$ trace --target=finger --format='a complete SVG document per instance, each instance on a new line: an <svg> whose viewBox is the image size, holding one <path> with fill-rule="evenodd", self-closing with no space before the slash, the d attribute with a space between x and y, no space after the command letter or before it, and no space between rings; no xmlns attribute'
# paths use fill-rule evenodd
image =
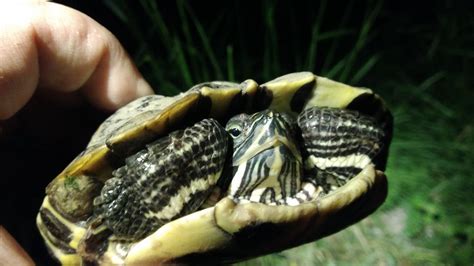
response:
<svg viewBox="0 0 474 266"><path fill-rule="evenodd" d="M32 95L35 88L37 86L39 74L38 63L38 57L34 41L34 37L31 29L29 29L27 24L20 20L20 16L15 19L13 15L7 11L9 7L0 6L0 37L0 67L0 119L5 119L12 115L27 102Z"/></svg>
<svg viewBox="0 0 474 266"><path fill-rule="evenodd" d="M82 88L82 92L93 104L104 109L113 110L137 97L152 93L152 91L117 40L109 31L87 16L77 11L61 5L52 3L39 3L26 5L16 4L2 9L0 16L0 21L5 21L4 27L0 27L0 35L6 36L0 40L0 120L10 117L22 107L32 95L36 86L44 89L69 93Z"/></svg>
<svg viewBox="0 0 474 266"><path fill-rule="evenodd" d="M9 233L0 225L0 265L34 265L34 262Z"/></svg>

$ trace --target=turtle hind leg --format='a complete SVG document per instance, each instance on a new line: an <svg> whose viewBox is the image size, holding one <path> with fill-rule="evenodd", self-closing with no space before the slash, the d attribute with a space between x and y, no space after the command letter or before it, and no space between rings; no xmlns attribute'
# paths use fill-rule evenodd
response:
<svg viewBox="0 0 474 266"><path fill-rule="evenodd" d="M367 165L372 164L374 159L380 151L383 145L384 137L384 132L382 127L378 124L374 118L362 114L357 111L333 108L321 107L311 107L302 112L298 117L298 126L300 127L303 140L303 154L305 158L305 175L309 181L322 187L326 194L342 186L348 181L361 172Z"/></svg>

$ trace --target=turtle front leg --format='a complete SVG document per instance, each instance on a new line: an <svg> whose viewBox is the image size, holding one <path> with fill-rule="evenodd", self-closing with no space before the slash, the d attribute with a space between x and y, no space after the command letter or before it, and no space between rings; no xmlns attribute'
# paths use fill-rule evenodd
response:
<svg viewBox="0 0 474 266"><path fill-rule="evenodd" d="M79 253L85 260L97 261L111 243L124 244L120 249L127 250L127 244L139 241L151 234L165 224L195 211L202 205L218 182L227 156L228 136L224 129L214 119L205 119L186 129L176 131L147 145L144 149L125 159L125 165L113 172L113 177L107 180L102 188L100 195L94 199L94 216L89 222L89 227L86 236L79 245Z"/></svg>
<svg viewBox="0 0 474 266"><path fill-rule="evenodd" d="M342 186L348 181L359 173L369 164L373 163L374 157L379 153L382 148L384 136L384 132L381 126L376 123L375 119L371 117L352 110L322 107L312 107L303 111L298 117L297 123L301 130L303 141L305 159L305 178L304 182L311 184L317 188L320 187L326 194Z"/></svg>

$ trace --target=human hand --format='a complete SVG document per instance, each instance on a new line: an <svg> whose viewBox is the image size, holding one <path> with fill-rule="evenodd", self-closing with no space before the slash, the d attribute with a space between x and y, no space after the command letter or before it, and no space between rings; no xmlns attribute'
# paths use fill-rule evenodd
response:
<svg viewBox="0 0 474 266"><path fill-rule="evenodd" d="M15 119L15 115L33 99L41 98L40 104L78 106L84 99L99 109L112 111L138 97L153 93L151 88L140 74L118 41L109 31L89 17L73 9L57 4L40 1L9 1L0 3L0 146L6 134L14 134L1 125L8 125L8 121ZM0 229L0 265L29 265L34 263L2 226ZM3 171L0 183L5 188L9 184L7 171L6 178ZM33 189L44 191L42 187ZM9 199L1 204L13 201ZM31 120L33 116L26 116ZM2 160L2 165L7 162Z"/></svg>

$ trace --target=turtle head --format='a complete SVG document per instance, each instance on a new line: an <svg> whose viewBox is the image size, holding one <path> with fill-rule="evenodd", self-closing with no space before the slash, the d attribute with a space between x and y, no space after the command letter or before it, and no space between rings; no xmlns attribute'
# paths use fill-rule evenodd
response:
<svg viewBox="0 0 474 266"><path fill-rule="evenodd" d="M270 149L274 149L282 145L287 147L294 155L299 156L298 150L295 144L295 128L294 119L285 113L280 113L270 110L266 110L252 115L244 114L240 114L230 119L226 126L226 129L232 137L234 145L233 162L234 166L241 164Z"/></svg>
<svg viewBox="0 0 474 266"><path fill-rule="evenodd" d="M298 146L295 138L296 134L294 119L287 114L275 112L269 109L252 115L241 114L231 118L227 124L226 129L232 137L234 150L232 159L233 175L228 195L237 200L244 200L270 203L277 203L291 194L295 194L294 188L299 187L302 162ZM281 183L283 179L287 181Z"/></svg>

